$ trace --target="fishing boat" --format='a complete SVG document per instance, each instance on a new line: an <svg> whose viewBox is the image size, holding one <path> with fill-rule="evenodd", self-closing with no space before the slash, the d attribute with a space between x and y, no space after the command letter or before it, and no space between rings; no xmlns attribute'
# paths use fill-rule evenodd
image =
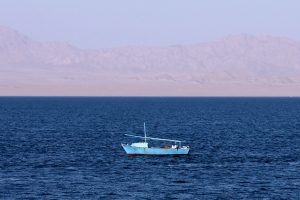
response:
<svg viewBox="0 0 300 200"><path fill-rule="evenodd" d="M182 146L181 143L186 141L184 141L167 139L155 138L146 136L146 127L144 122L144 137L142 136L137 136L128 134L124 134L127 136L139 138L143 138L143 141L137 143L127 144L121 144L126 152L128 156L153 156L174 155L188 155L189 153L189 146ZM147 140L153 140L168 141L174 143L170 146L164 145L165 146L159 147L149 147L148 144Z"/></svg>

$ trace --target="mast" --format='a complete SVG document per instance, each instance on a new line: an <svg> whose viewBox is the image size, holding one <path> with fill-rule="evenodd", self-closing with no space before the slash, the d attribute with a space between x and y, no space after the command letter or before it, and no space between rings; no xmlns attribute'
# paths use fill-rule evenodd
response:
<svg viewBox="0 0 300 200"><path fill-rule="evenodd" d="M145 140L145 144L146 142L146 132L145 121L144 124L144 130Z"/></svg>

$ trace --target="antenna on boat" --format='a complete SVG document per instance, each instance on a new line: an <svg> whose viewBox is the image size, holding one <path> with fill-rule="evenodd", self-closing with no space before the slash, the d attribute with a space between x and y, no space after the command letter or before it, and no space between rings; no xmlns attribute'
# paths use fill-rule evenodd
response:
<svg viewBox="0 0 300 200"><path fill-rule="evenodd" d="M146 130L145 121L144 124L144 130L145 140L145 144L146 142Z"/></svg>

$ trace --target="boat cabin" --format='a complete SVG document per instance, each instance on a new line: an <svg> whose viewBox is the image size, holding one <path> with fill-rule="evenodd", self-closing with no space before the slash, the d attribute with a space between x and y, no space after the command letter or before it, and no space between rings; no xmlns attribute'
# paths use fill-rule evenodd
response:
<svg viewBox="0 0 300 200"><path fill-rule="evenodd" d="M140 142L138 143L132 143L132 145L130 146L135 147L144 148L148 148L148 143L146 142Z"/></svg>

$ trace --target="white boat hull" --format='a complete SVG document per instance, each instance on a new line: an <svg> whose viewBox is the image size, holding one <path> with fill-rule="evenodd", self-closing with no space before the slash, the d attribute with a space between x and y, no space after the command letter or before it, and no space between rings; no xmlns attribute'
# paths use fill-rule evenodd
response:
<svg viewBox="0 0 300 200"><path fill-rule="evenodd" d="M188 155L189 153L189 148L159 148L155 147L151 148L145 147L147 148L139 147L133 147L130 145L126 145L122 144L122 145L128 156L149 156L162 155L160 156L167 155Z"/></svg>

